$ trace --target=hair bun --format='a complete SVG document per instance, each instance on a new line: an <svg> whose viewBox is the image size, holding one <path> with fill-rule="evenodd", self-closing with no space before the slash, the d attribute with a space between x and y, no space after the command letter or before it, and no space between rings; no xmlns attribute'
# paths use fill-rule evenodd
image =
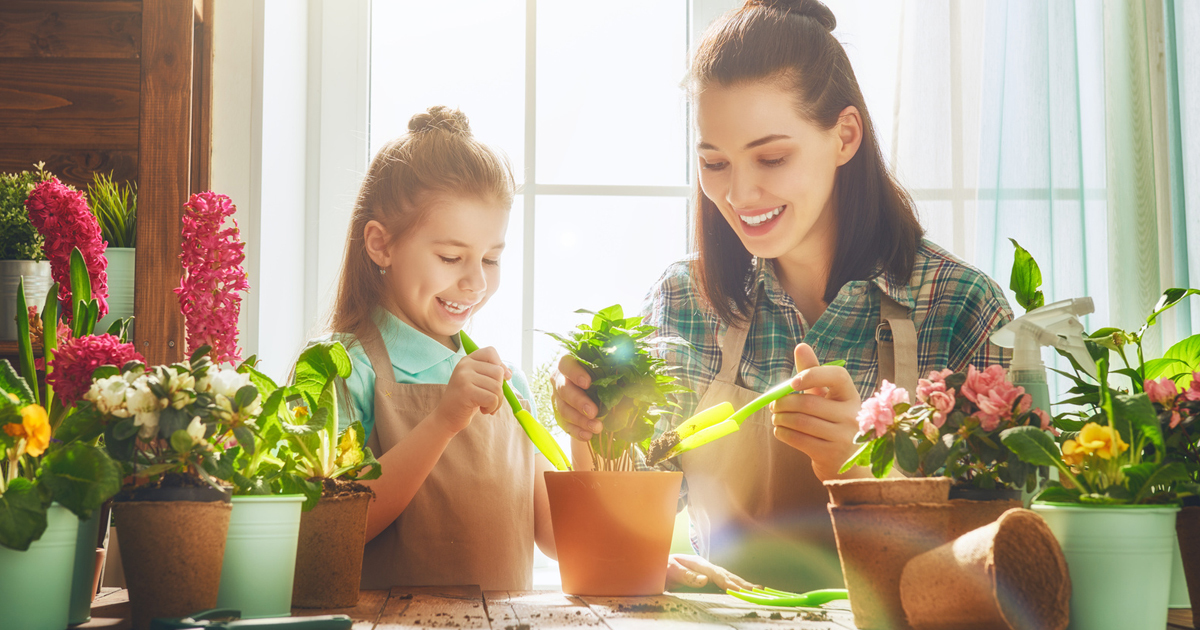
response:
<svg viewBox="0 0 1200 630"><path fill-rule="evenodd" d="M464 135L471 135L468 118L462 111L441 105L431 107L425 112L414 115L408 123L409 132L416 133L437 129Z"/></svg>
<svg viewBox="0 0 1200 630"><path fill-rule="evenodd" d="M747 0L747 6L761 6L765 8L778 10L787 13L810 18L815 20L827 31L832 32L836 27L836 19L832 11L822 2L818 0Z"/></svg>

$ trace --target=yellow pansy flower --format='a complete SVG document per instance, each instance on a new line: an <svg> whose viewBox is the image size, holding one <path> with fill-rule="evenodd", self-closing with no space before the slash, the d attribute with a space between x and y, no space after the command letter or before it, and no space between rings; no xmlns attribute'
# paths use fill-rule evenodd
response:
<svg viewBox="0 0 1200 630"><path fill-rule="evenodd" d="M1076 441L1072 439L1067 439L1062 446L1062 460L1070 467L1077 468L1082 465L1084 458L1087 453L1082 449Z"/></svg>
<svg viewBox="0 0 1200 630"><path fill-rule="evenodd" d="M1064 462L1071 466L1076 467L1081 466L1086 456L1096 456L1107 460L1115 458L1126 451L1129 447L1114 428L1109 426L1102 426L1096 423L1087 423L1079 433L1076 439L1069 439L1062 445L1062 457Z"/></svg>
<svg viewBox="0 0 1200 630"><path fill-rule="evenodd" d="M33 457L40 456L50 444L51 430L46 410L40 405L30 404L21 409L23 433L26 439L26 452Z"/></svg>
<svg viewBox="0 0 1200 630"><path fill-rule="evenodd" d="M343 435L338 446L337 462L339 466L354 466L360 464L364 459L361 447L357 441L357 435L355 431L351 430L347 430Z"/></svg>

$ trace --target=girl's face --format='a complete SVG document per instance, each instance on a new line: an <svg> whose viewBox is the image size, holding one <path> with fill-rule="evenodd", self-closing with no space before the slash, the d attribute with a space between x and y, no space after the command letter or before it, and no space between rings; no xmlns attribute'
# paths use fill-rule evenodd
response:
<svg viewBox="0 0 1200 630"><path fill-rule="evenodd" d="M385 297L385 307L399 318L423 333L453 348L458 347L451 340L464 326L467 321L499 288L501 259L510 209L494 200L440 195L430 198L426 215L419 223L388 246L385 229L375 220L368 224L365 237L369 253L377 265L386 270L384 280L388 293Z"/></svg>
<svg viewBox="0 0 1200 630"><path fill-rule="evenodd" d="M860 141L857 110L848 107L838 124L826 131L797 114L794 94L767 81L728 86L712 85L705 88L696 99L700 185L705 195L712 200L751 254L764 258L779 258L808 245L834 238L833 191L836 169L852 157Z"/></svg>

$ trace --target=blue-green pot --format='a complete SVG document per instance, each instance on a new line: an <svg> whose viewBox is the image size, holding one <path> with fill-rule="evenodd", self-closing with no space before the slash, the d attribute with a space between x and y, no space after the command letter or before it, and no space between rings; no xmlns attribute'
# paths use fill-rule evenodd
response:
<svg viewBox="0 0 1200 630"><path fill-rule="evenodd" d="M102 509L94 510L92 517L86 521L80 521L76 542L69 617L69 623L73 625L85 623L90 619L91 605L93 601L96 572L97 545L101 526ZM108 519L105 511L104 529L108 529Z"/></svg>
<svg viewBox="0 0 1200 630"><path fill-rule="evenodd" d="M67 509L56 503L51 505L47 513L48 525L41 538L31 544L28 550L20 552L0 546L0 630L63 630L68 624L72 577L79 520Z"/></svg>
<svg viewBox="0 0 1200 630"><path fill-rule="evenodd" d="M226 543L217 607L240 610L243 618L290 616L300 519L304 495L284 495L280 496L235 496Z"/></svg>
<svg viewBox="0 0 1200 630"><path fill-rule="evenodd" d="M109 309L108 314L97 323L96 331L100 334L106 332L113 322L120 318L132 317L134 313L135 266L136 248L107 248L105 254L109 263L106 269L108 291L107 304Z"/></svg>
<svg viewBox="0 0 1200 630"><path fill-rule="evenodd" d="M1174 525L1179 507L1156 505L1107 506L1084 506L1077 504L1035 503L1032 507L1047 523L1061 545L1071 576L1070 630L1128 630L1132 628L1166 628L1171 582L1173 548L1176 544Z"/></svg>

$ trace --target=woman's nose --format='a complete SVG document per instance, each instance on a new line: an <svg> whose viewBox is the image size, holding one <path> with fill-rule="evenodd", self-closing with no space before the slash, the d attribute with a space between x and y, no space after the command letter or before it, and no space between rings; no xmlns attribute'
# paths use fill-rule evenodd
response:
<svg viewBox="0 0 1200 630"><path fill-rule="evenodd" d="M730 164L729 188L726 196L729 204L735 208L744 208L753 204L760 196L760 191L753 174L749 169L739 169Z"/></svg>

